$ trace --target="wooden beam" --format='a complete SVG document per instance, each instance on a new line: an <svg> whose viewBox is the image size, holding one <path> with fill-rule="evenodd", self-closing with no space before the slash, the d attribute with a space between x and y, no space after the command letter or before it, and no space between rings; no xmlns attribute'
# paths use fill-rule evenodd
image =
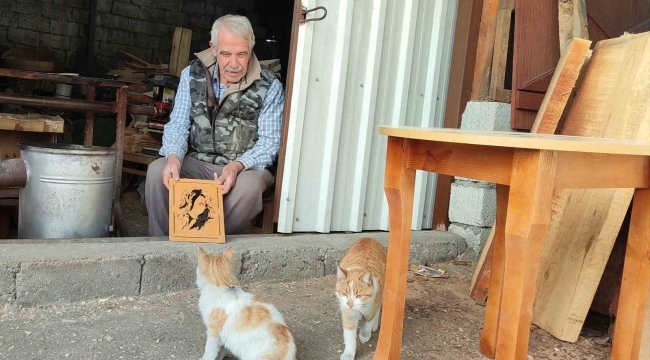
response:
<svg viewBox="0 0 650 360"><path fill-rule="evenodd" d="M447 101L445 111L444 128L460 128L461 118L467 103L470 99L471 95L474 69L475 65L478 39L483 0L459 0L458 5L456 25L454 36ZM449 223L448 215L451 185L453 178L445 175L439 175L437 179L433 215L432 214L433 223L432 228L440 230L447 230Z"/></svg>
<svg viewBox="0 0 650 360"><path fill-rule="evenodd" d="M410 151L407 158L407 167L415 169L415 168L440 174L468 177L477 180L506 185L510 184L510 174L512 166L514 148L492 147L477 145L423 141L419 140L411 140ZM487 153L491 154L485 157Z"/></svg>
<svg viewBox="0 0 650 360"><path fill-rule="evenodd" d="M477 100L484 99L489 97L491 71L492 69L492 61L494 48L499 4L499 0L484 0L479 33L476 61L474 72L474 78L472 88L472 93L471 100Z"/></svg>
<svg viewBox="0 0 650 360"><path fill-rule="evenodd" d="M543 102L544 97L544 93L538 93L516 90L515 93L515 100L513 104L513 108L519 109L530 110L538 110Z"/></svg>
<svg viewBox="0 0 650 360"><path fill-rule="evenodd" d="M505 80L507 60L509 45L510 30L511 26L512 9L501 9L498 13L496 29L495 43L494 48L492 62L492 70L489 89L489 98L496 101L497 93L497 89L505 89Z"/></svg>
<svg viewBox="0 0 650 360"><path fill-rule="evenodd" d="M578 39L571 42L559 61L549 86L547 96L545 96L537 114L537 116L531 130L532 133L553 134L564 112L567 103L575 86L590 48L591 41Z"/></svg>

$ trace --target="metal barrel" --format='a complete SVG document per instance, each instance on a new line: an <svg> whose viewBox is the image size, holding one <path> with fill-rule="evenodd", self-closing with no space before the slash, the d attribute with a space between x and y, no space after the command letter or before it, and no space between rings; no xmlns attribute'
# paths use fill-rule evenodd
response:
<svg viewBox="0 0 650 360"><path fill-rule="evenodd" d="M27 167L27 184L20 189L18 238L29 239L64 238L88 238L109 236L109 229L111 218L115 165L117 151L110 148L63 144L35 143L20 143L21 156Z"/></svg>

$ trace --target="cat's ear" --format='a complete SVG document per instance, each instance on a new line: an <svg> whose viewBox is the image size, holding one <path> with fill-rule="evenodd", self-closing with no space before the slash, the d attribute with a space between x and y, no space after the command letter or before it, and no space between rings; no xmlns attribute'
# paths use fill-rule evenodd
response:
<svg viewBox="0 0 650 360"><path fill-rule="evenodd" d="M231 260L234 256L234 249L231 245L225 252L224 250L223 256L228 259Z"/></svg>
<svg viewBox="0 0 650 360"><path fill-rule="evenodd" d="M371 274L368 272L364 274L361 279L364 283L370 285L371 283Z"/></svg>
<svg viewBox="0 0 650 360"><path fill-rule="evenodd" d="M337 266L337 276L338 280L345 280L347 276L347 271L343 269L339 266Z"/></svg>
<svg viewBox="0 0 650 360"><path fill-rule="evenodd" d="M200 264L204 263L203 264L207 261L208 257L208 255L204 250L203 248L199 247L197 251L199 265Z"/></svg>

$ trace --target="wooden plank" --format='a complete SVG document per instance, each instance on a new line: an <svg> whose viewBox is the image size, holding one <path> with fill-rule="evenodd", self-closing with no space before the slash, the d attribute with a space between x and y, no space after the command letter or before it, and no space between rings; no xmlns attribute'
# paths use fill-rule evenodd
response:
<svg viewBox="0 0 650 360"><path fill-rule="evenodd" d="M454 33L452 56L450 67L449 84L445 113L444 128L460 128L461 117L470 98L475 64L480 21L483 0L459 0L457 14L456 27ZM448 214L450 198L450 193L452 177L442 175L437 178L433 213L432 217L433 221L432 228L439 230L447 230L449 223Z"/></svg>
<svg viewBox="0 0 650 360"><path fill-rule="evenodd" d="M502 293L506 295L501 298L500 314L498 326L496 353L500 359L526 359L527 355L533 304L535 299L536 281L538 276L537 265L542 254L542 248L549 226L551 215L551 203L553 191L553 180L555 176L555 155L550 151L516 150L508 203L507 217L505 228L505 249ZM495 256L494 266L498 269Z"/></svg>
<svg viewBox="0 0 650 360"><path fill-rule="evenodd" d="M472 93L471 100L477 100L484 99L489 97L490 81L490 75L492 67L492 61L495 42L498 9L499 7L499 0L484 0L479 33L476 61L474 72L474 78L472 88Z"/></svg>
<svg viewBox="0 0 650 360"><path fill-rule="evenodd" d="M557 0L543 0L535 1L517 0L515 15L515 34L513 64L513 90L520 89L525 84L545 74L550 70L555 68L560 58L558 27L558 9ZM534 123L537 111L533 110L522 109L512 106L511 127L515 129L530 129ZM546 88L540 90L545 93Z"/></svg>
<svg viewBox="0 0 650 360"><path fill-rule="evenodd" d="M572 188L576 189L585 188L591 189L602 188L650 188L650 158L646 156L631 156L623 157L619 155L581 153L575 152L564 152L558 154L558 176L555 180L557 189L567 189Z"/></svg>
<svg viewBox="0 0 650 360"><path fill-rule="evenodd" d="M591 42L587 40L580 39L576 39L571 42L559 61L548 89L547 96L545 96L537 114L535 121L531 129L531 133L554 134L569 98L575 86L588 53Z"/></svg>
<svg viewBox="0 0 650 360"><path fill-rule="evenodd" d="M176 71L178 77L183 69L188 66L189 62L190 49L191 45L192 34L192 30L190 29L183 28L182 31L179 50L178 61Z"/></svg>
<svg viewBox="0 0 650 360"><path fill-rule="evenodd" d="M495 42L492 61L492 70L490 84L489 99L496 100L498 89L504 89L505 76L509 43L512 9L503 9L498 12L496 29Z"/></svg>
<svg viewBox="0 0 650 360"><path fill-rule="evenodd" d="M18 114L0 113L0 130L8 130L29 132L62 133L64 132L64 120L59 116L53 116L37 114Z"/></svg>
<svg viewBox="0 0 650 360"><path fill-rule="evenodd" d="M488 132L453 129L433 128L424 129L419 127L403 126L379 126L379 134L403 138L434 141L446 143L457 143L465 145L482 145L496 147L489 150L499 152L498 148L508 148L546 150L590 153L650 156L650 148L645 138L646 134L640 135L642 141L611 138L594 138L578 136L555 135L494 131ZM650 107L650 103L643 106Z"/></svg>
<svg viewBox="0 0 650 360"><path fill-rule="evenodd" d="M616 323L613 336L611 360L634 360L639 359L646 308L650 286L650 189L637 189L634 198L626 253Z"/></svg>
<svg viewBox="0 0 650 360"><path fill-rule="evenodd" d="M534 323L558 338L567 341L577 341L580 332L633 194L633 189L592 189L588 190L563 190L555 192L553 203L553 215L540 267L544 274L540 279L534 313ZM592 137L641 140L647 144L650 139L650 104L647 100L650 96L650 32L602 41L597 44L589 61L580 89L567 112L567 117L559 134Z"/></svg>
<svg viewBox="0 0 650 360"><path fill-rule="evenodd" d="M545 94L543 93L525 92L527 91L516 90L514 98L515 99L513 108L519 109L530 110L538 110L542 104Z"/></svg>
<svg viewBox="0 0 650 360"><path fill-rule="evenodd" d="M478 260L471 280L470 287L471 288L470 295L473 298L480 301L485 302L487 298L490 279L492 259L492 251L495 228L493 225L485 243L484 248Z"/></svg>
<svg viewBox="0 0 650 360"><path fill-rule="evenodd" d="M179 58L179 54L181 41L181 37L183 29L182 27L176 27L173 37L170 58L169 69L169 73L180 77L180 71L178 68Z"/></svg>

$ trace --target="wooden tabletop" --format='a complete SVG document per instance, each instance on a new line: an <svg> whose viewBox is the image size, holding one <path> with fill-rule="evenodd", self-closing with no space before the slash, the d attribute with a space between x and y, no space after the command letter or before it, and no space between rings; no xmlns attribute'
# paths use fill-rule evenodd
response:
<svg viewBox="0 0 650 360"><path fill-rule="evenodd" d="M402 138L443 142L513 148L564 151L573 152L600 153L622 155L635 155L650 156L650 142L646 142L612 139L557 135L550 135L510 132L492 131L471 131L455 129L431 128L400 126L380 126L379 130L380 134Z"/></svg>

